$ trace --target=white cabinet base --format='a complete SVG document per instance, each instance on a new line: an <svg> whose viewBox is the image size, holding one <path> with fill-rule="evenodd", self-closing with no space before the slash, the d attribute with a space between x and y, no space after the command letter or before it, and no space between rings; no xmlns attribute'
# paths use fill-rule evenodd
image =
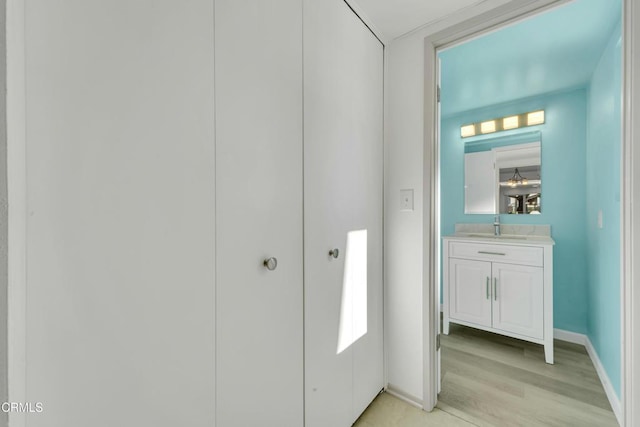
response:
<svg viewBox="0 0 640 427"><path fill-rule="evenodd" d="M450 324L452 323L487 331L505 336L539 344L544 346L545 362L549 364L554 364L554 355L553 336L549 339L537 339L505 331L500 330L490 327L486 327L456 319L449 319L443 318L443 335L449 335L450 331Z"/></svg>
<svg viewBox="0 0 640 427"><path fill-rule="evenodd" d="M466 239L458 237L445 237L443 247L443 334L448 335L450 331L450 322L544 345L546 363L554 363L553 336L553 257L552 253L553 243L551 239L533 243L505 243L492 239Z"/></svg>

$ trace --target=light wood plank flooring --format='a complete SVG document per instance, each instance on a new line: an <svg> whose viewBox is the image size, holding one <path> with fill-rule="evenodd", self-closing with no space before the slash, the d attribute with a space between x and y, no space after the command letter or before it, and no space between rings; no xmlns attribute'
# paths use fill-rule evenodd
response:
<svg viewBox="0 0 640 427"><path fill-rule="evenodd" d="M354 425L354 427L468 427L473 425L457 417L437 408L430 413L424 411L386 393L381 393L374 401Z"/></svg>
<svg viewBox="0 0 640 427"><path fill-rule="evenodd" d="M431 426L532 426L590 426L605 427L618 425L593 365L583 346L555 340L555 365L549 365L544 362L544 352L542 346L458 325L451 324L451 335L442 337L442 359L443 381L437 409L431 413L427 413L387 394L380 395L356 423L356 427Z"/></svg>

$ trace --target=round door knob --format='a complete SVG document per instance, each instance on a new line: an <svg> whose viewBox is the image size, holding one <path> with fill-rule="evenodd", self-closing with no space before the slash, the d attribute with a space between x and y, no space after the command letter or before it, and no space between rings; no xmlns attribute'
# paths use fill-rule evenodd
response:
<svg viewBox="0 0 640 427"><path fill-rule="evenodd" d="M272 257L268 258L263 261L263 265L269 270L272 271L276 269L277 265L277 260L275 257Z"/></svg>
<svg viewBox="0 0 640 427"><path fill-rule="evenodd" d="M335 248L329 251L329 256L333 257L333 258L337 259L339 255L339 249L337 248Z"/></svg>

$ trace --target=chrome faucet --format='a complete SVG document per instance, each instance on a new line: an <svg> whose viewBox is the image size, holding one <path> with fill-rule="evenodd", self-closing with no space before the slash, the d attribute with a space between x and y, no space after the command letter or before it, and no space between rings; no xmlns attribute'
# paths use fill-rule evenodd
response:
<svg viewBox="0 0 640 427"><path fill-rule="evenodd" d="M496 215L494 219L494 224L493 222L494 230L494 235L496 236L500 236L500 219L499 215Z"/></svg>

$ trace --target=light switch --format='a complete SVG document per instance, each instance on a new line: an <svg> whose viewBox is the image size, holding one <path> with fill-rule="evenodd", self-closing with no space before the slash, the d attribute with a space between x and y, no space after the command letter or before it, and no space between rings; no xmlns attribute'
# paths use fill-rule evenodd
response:
<svg viewBox="0 0 640 427"><path fill-rule="evenodd" d="M414 198L413 189L404 189L400 191L401 199L401 211L413 211L414 209Z"/></svg>

